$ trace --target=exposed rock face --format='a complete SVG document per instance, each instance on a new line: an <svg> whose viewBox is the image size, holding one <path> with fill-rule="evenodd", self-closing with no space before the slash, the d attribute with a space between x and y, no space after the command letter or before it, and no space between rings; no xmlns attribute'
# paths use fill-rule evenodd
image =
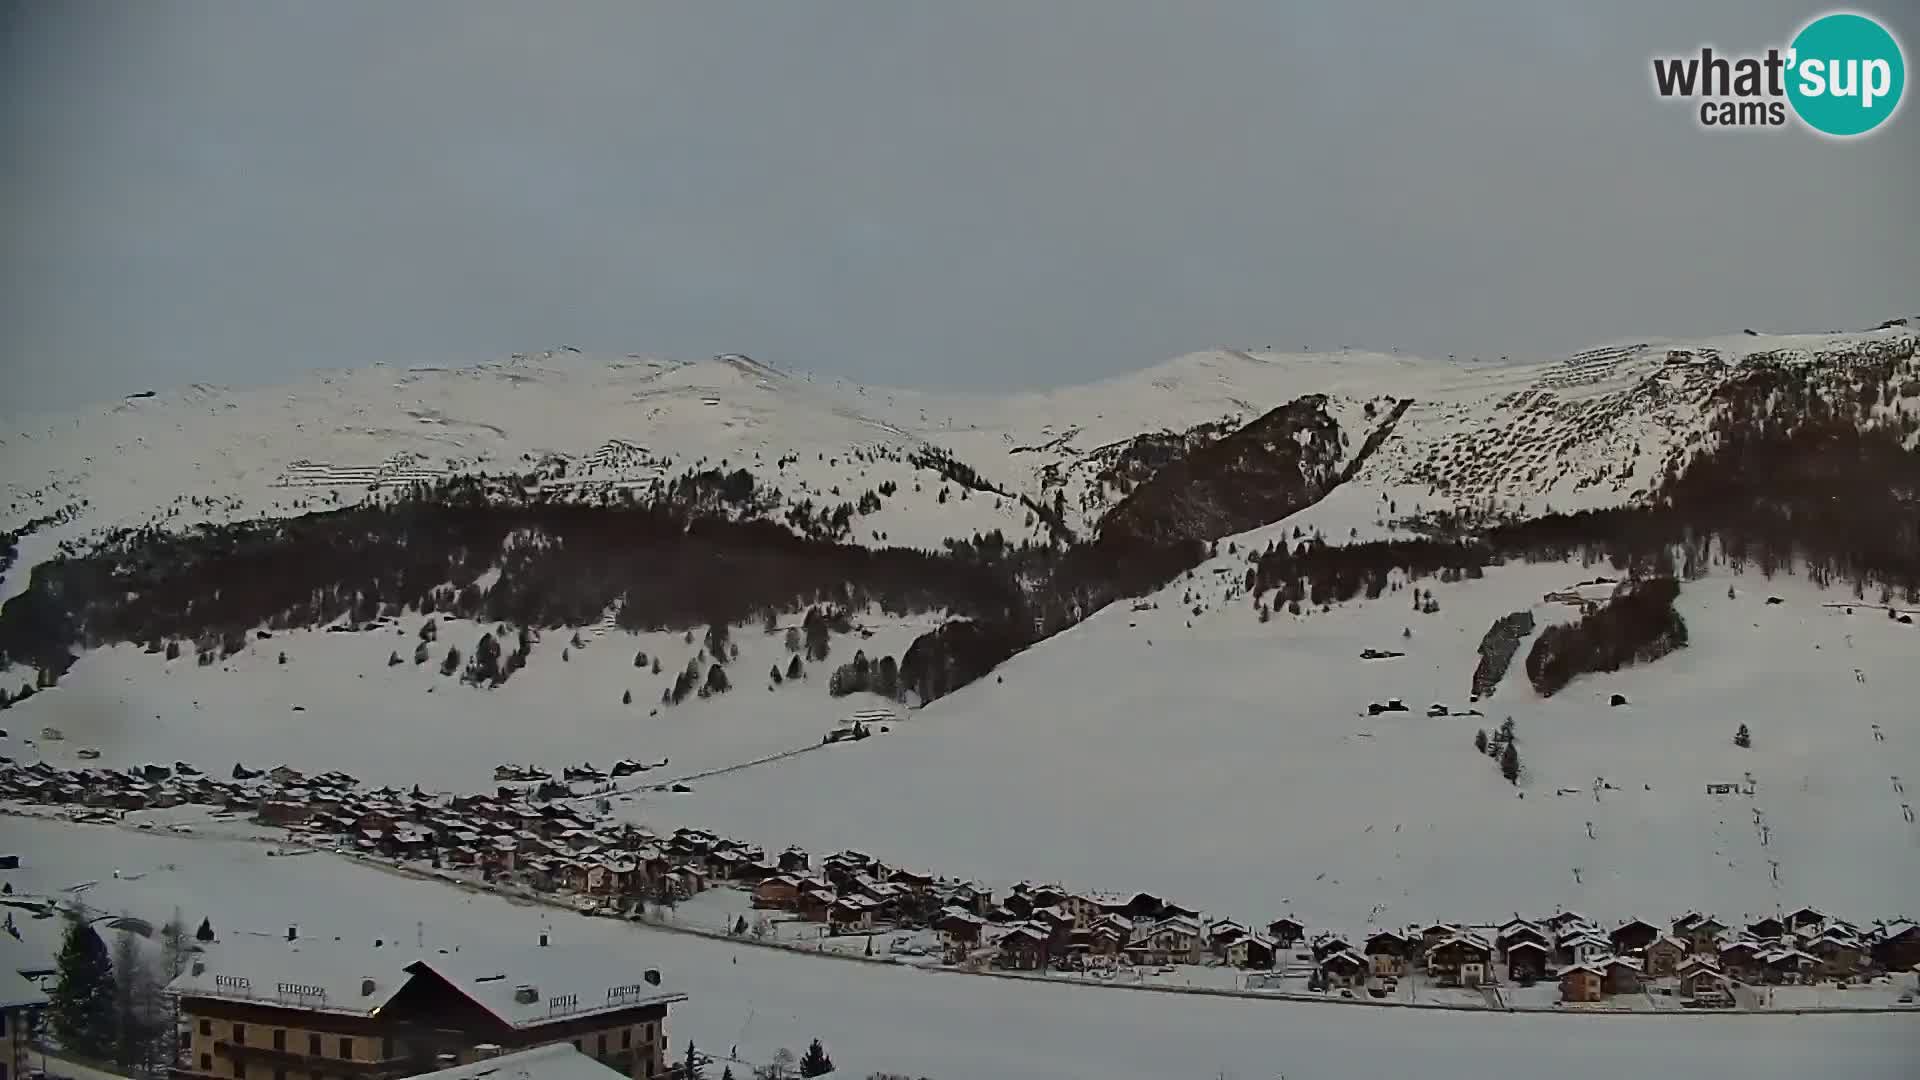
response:
<svg viewBox="0 0 1920 1080"><path fill-rule="evenodd" d="M1480 697L1489 696L1505 676L1521 642L1535 631L1535 621L1531 612L1520 611L1496 619L1484 636L1478 648L1480 659L1472 677L1471 694Z"/></svg>

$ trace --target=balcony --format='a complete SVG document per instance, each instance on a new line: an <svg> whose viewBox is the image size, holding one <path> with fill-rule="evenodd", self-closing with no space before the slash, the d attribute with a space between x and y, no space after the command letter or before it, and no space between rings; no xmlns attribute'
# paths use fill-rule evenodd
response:
<svg viewBox="0 0 1920 1080"><path fill-rule="evenodd" d="M382 1061L369 1061L311 1054L289 1049L276 1049L270 1046L218 1040L212 1045L217 1058L241 1061L257 1061L276 1068L296 1069L315 1074L323 1073L355 1077L361 1080L385 1080L413 1075L432 1067L431 1058L419 1059L411 1057L393 1058ZM214 1072L206 1075L223 1076L217 1059Z"/></svg>

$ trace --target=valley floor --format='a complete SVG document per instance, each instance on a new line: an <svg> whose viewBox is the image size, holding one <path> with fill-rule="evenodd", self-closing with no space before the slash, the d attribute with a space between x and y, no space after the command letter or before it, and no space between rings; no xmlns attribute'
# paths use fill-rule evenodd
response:
<svg viewBox="0 0 1920 1080"><path fill-rule="evenodd" d="M596 943L632 956L636 967L655 966L691 997L670 1018L671 1036L744 1063L768 1061L776 1049L822 1038L847 1076L883 1069L933 1077L1135 1078L1423 1076L1444 1080L1520 1071L1576 1078L1642 1073L1763 1080L1809 1075L1872 1078L1909 1077L1917 1060L1912 1016L1593 1018L1334 1008L1161 994L1105 994L1037 981L971 978L886 966L846 964L562 912L484 894L465 893L322 854L274 855L272 845L0 818L0 847L23 854L21 869L5 872L17 896L81 896L96 909L162 919L177 906L190 922L209 917L221 938L283 936L290 925L306 940L419 941L426 949L521 942L547 931L562 943ZM47 953L55 947L59 920L20 918L24 950Z"/></svg>
<svg viewBox="0 0 1920 1080"><path fill-rule="evenodd" d="M998 887L1028 879L1109 892L1145 890L1216 916L1262 925L1282 915L1349 933L1438 919L1476 922L1573 909L1608 923L1699 909L1739 922L1808 904L1857 922L1908 916L1920 872L1920 829L1905 783L1920 776L1920 712L1912 708L1920 629L1798 577L1716 572L1684 586L1678 606L1691 628L1690 647L1654 663L1581 679L1545 700L1526 683L1523 650L1495 694L1475 703L1467 692L1480 638L1495 618L1524 609L1545 625L1576 613L1546 595L1611 572L1572 563L1496 567L1478 581L1422 583L1323 612L1258 621L1224 554L1142 605L1118 604L1006 663L998 674L899 718L886 735L820 748L820 735L877 698L829 698L821 671L771 692L751 680L785 656L780 636L737 627L743 685L728 694L667 709L618 704L629 681L657 699L659 678L632 666L636 649L664 657L667 678L698 648L675 635L592 634L564 661L554 634L504 688L480 691L408 663L388 668L383 635L313 633L261 642L215 669L121 648L87 655L61 685L5 713L14 747L49 723L68 738L6 752L74 768L77 747L99 746L102 766L185 759L222 774L227 760L349 771L371 785L489 792L494 762L608 764L619 756L671 763L635 782L695 777L688 792L632 791L613 810L655 828L707 828L775 851L792 843L820 854L851 847L895 864ZM836 637L834 661L903 649L916 621L872 619L872 638ZM1512 716L1524 774L1511 786L1472 740ZM1432 589L1438 613L1412 611L1411 588ZM1368 716L1369 705L1398 698L1409 710ZM447 627L439 646L479 631ZM1752 729L1751 749L1732 743L1741 724ZM1366 649L1404 654L1366 661Z"/></svg>

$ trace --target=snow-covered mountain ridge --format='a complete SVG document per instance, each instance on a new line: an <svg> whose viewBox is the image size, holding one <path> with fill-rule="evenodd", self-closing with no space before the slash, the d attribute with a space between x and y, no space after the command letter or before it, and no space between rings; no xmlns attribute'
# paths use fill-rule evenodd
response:
<svg viewBox="0 0 1920 1080"><path fill-rule="evenodd" d="M539 474L546 489L591 498L622 487L645 493L689 470L746 470L785 507L853 505L841 535L848 542L937 548L944 539L1000 529L1012 542L1050 535L1036 506L1061 510L1061 524L1080 536L1093 533L1105 513L1162 468L1280 406L1319 393L1338 432L1337 467L1373 439L1376 451L1351 478L1371 490L1418 495L1434 508L1491 506L1520 512L1615 505L1645 498L1663 471L1699 448L1718 388L1757 368L1891 367L1899 393L1881 408L1920 410L1915 327L1903 320L1854 334L1754 335L1608 346L1544 364L1475 364L1364 352L1313 354L1220 350L1192 354L1135 374L1052 391L995 397L874 388L790 373L734 354L690 364L554 350L466 368L373 367L320 374L288 387L242 390L197 386L130 398L98 410L22 423L0 439L0 525L8 531L64 510L65 521L39 529L21 549L29 565L58 542L103 528L275 516L355 502L371 493L458 474ZM981 481L971 492L923 464L930 449ZM890 483L894 494L859 502Z"/></svg>

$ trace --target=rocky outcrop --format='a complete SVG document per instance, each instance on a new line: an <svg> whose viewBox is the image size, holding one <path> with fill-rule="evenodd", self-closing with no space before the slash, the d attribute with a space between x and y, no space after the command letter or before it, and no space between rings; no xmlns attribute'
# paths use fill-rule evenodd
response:
<svg viewBox="0 0 1920 1080"><path fill-rule="evenodd" d="M1099 542L1157 544L1214 539L1276 521L1319 500L1341 479L1341 429L1328 411L1325 395L1309 395L1268 412L1229 435L1170 462L1138 486L1102 518L1098 530Z"/></svg>

